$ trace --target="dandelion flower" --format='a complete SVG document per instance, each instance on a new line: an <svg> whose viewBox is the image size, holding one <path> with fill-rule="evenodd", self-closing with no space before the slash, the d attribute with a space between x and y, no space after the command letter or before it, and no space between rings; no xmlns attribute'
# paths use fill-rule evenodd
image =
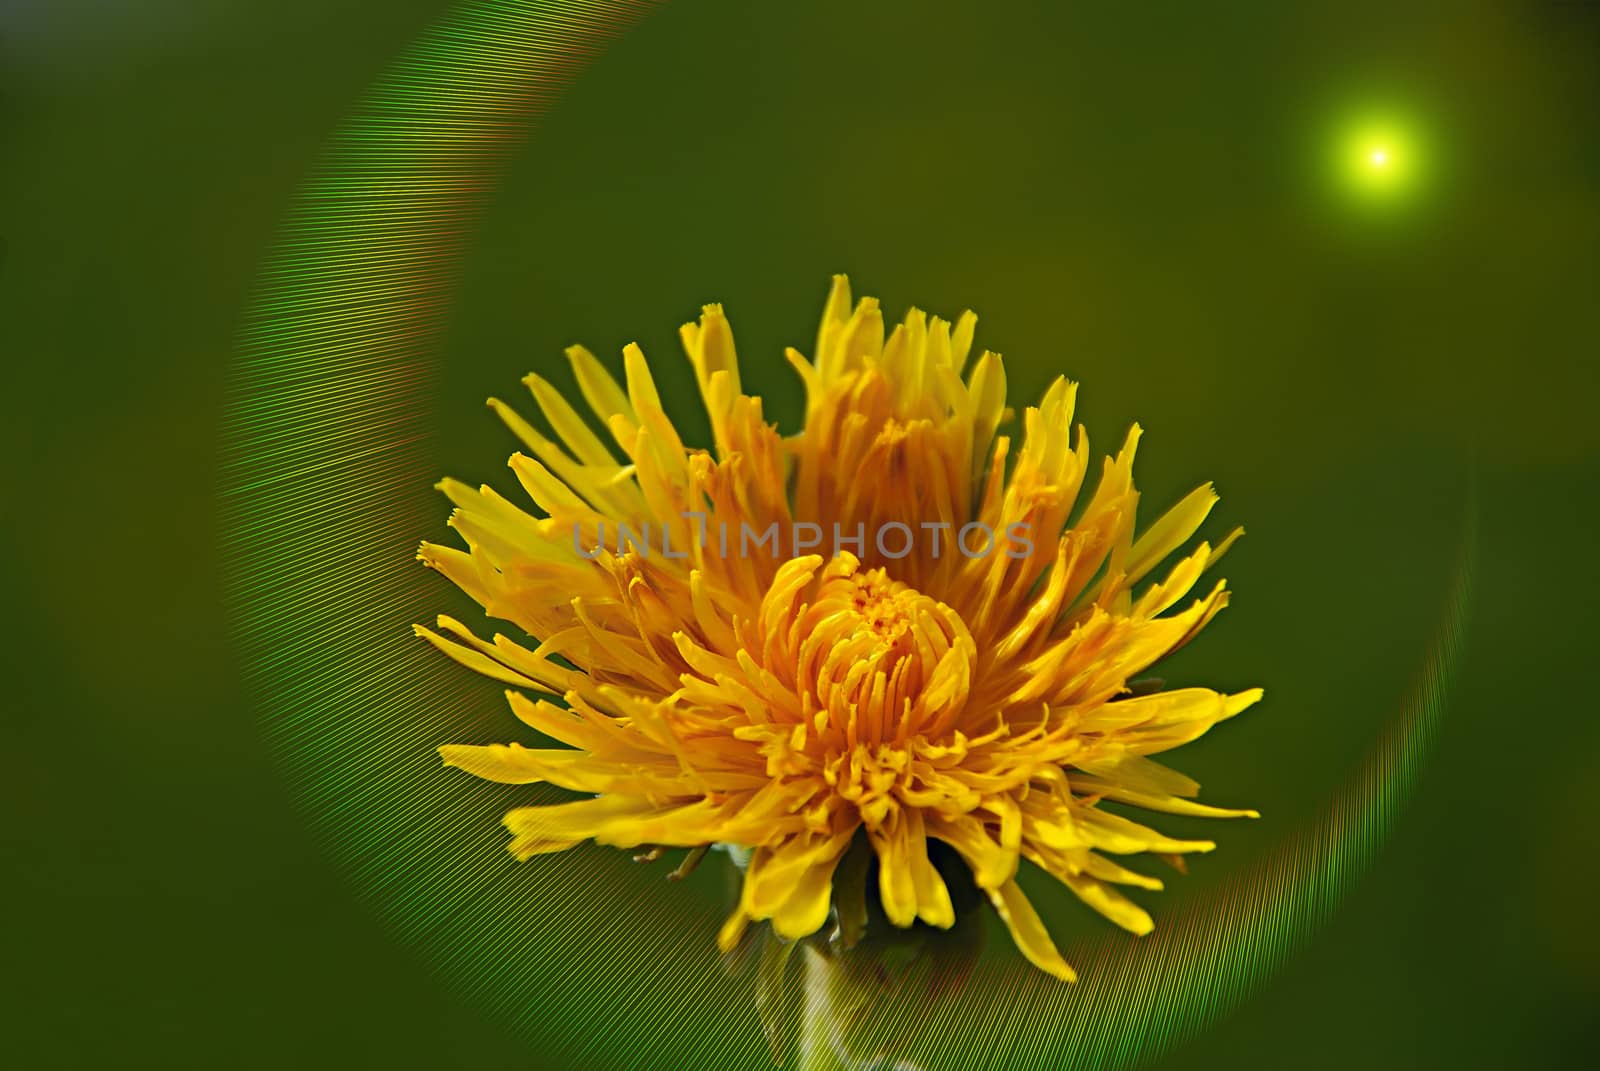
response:
<svg viewBox="0 0 1600 1071"><path fill-rule="evenodd" d="M1217 499L1207 484L1137 535L1132 464L1140 432L1135 425L1080 506L1091 463L1084 429L1072 430L1076 384L1059 378L1022 417L1020 446L996 432L1010 417L1000 356L986 351L967 369L976 319L969 311L952 324L913 309L887 337L877 300L854 302L841 275L826 303L813 359L787 352L807 392L803 430L787 439L764 419L761 398L744 393L729 322L716 304L680 331L710 420L712 449L687 446L662 405L643 352L627 346L623 387L581 346L567 352L592 423L539 375L526 379L553 439L497 399L489 403L526 447L509 461L534 510L491 490L443 481L466 550L424 542L419 556L513 628L486 641L450 617L416 631L461 664L506 683L513 714L559 747L452 745L440 748L445 763L499 783L549 783L585 797L509 811L510 848L520 859L593 841L622 848L736 846L748 855L739 899L718 940L728 950L754 921L793 941L842 919L841 860L861 833L877 858L877 900L894 927L954 925L952 895L929 852L938 841L960 856L1030 962L1066 981L1075 978L1015 878L1023 859L1046 871L1119 927L1143 935L1153 920L1117 887L1159 888L1161 883L1111 858L1211 851L1212 841L1173 838L1098 806L1103 800L1179 815L1254 815L1197 803L1198 784L1149 758L1190 741L1259 700L1260 691L1132 690L1129 682L1197 634L1228 601L1224 583L1195 588L1239 532L1214 547L1203 542L1147 582L1194 534Z"/></svg>

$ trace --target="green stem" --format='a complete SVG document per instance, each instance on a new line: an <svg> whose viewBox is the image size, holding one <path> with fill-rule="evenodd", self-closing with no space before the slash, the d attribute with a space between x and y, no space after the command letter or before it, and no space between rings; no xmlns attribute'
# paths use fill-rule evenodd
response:
<svg viewBox="0 0 1600 1071"><path fill-rule="evenodd" d="M843 966L814 947L802 948L803 1003L799 1035L797 1071L850 1071L851 1067L844 1041L844 1010L840 991L846 981Z"/></svg>

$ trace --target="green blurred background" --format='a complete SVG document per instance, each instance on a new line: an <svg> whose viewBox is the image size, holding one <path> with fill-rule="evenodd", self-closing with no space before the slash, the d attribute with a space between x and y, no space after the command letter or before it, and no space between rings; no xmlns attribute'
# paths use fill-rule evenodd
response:
<svg viewBox="0 0 1600 1071"><path fill-rule="evenodd" d="M1595 786L1600 776L1592 681L1600 317L1600 4L1308 5L667 4L596 58L514 156L470 243L441 340L432 425L440 471L503 485L511 442L480 404L534 368L564 383L560 348L579 339L606 356L635 338L655 357L668 396L692 396L673 332L708 299L728 304L748 374L783 423L800 412L780 346L809 348L828 274L842 270L893 309L979 310L979 342L1006 354L1014 403L1025 404L1059 371L1081 381L1080 411L1101 451L1136 417L1147 429L1140 480L1152 505L1215 478L1223 522L1251 529L1228 563L1235 605L1171 670L1180 679L1268 689L1267 703L1177 759L1219 803L1259 805L1266 819L1215 831L1223 847L1154 904L1156 915L1269 848L1338 786L1398 706L1439 618L1473 467L1481 510L1480 573L1466 659L1436 754L1393 838L1327 930L1218 1028L1164 1056L1160 1067L1580 1067L1593 1059L1600 980ZM316 840L264 748L230 641L216 510L222 407L253 284L298 187L369 83L449 5L430 2L13 3L4 7L0 264L5 331L8 662L3 1011L16 1066L551 1066L501 1022L459 998L366 907ZM1337 184L1329 151L1346 125L1376 112L1400 118L1427 165L1402 197L1374 199ZM653 1066L619 1024L589 1024L618 1034L615 1066ZM1064 902L1048 905L1066 933L1093 932Z"/></svg>

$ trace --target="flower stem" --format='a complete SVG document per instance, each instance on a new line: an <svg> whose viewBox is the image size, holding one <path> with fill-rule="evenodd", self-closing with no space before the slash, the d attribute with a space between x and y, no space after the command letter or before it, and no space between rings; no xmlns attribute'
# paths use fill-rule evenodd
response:
<svg viewBox="0 0 1600 1071"><path fill-rule="evenodd" d="M802 949L803 1004L799 1035L797 1071L850 1071L853 1065L844 1042L845 1010L842 1005L840 989L846 980L841 964L813 946Z"/></svg>

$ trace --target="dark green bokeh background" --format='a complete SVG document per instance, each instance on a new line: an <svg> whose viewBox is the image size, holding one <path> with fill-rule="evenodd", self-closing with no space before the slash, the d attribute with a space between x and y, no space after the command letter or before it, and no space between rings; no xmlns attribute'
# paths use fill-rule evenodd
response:
<svg viewBox="0 0 1600 1071"><path fill-rule="evenodd" d="M828 273L843 269L892 308L979 309L980 342L1005 352L1019 404L1061 370L1082 381L1081 412L1101 450L1135 417L1148 429L1141 474L1151 504L1215 477L1226 517L1252 530L1228 566L1237 602L1176 669L1226 687L1265 683L1269 702L1179 759L1220 802L1259 804L1267 819L1217 831L1224 848L1196 869L1189 896L1276 841L1337 786L1399 701L1438 616L1472 460L1478 464L1482 549L1470 647L1436 756L1394 838L1328 930L1249 1003L1161 1067L1579 1067L1593 1057L1600 972L1594 791L1600 773L1590 663L1600 446L1595 361L1600 330L1600 5L1577 3L1460 6L1452 13L1353 4L978 7L682 4L657 12L594 63L516 157L470 251L441 345L436 445L442 471L501 482L509 441L480 405L532 368L562 380L559 348L578 339L605 355L635 337L656 357L667 394L689 396L672 329L707 299L729 304L747 366L781 420L799 412L779 347L808 346ZM23 3L0 9L4 346L7 657L0 1016L17 1066L542 1066L538 1054L452 995L351 896L280 785L239 682L219 564L215 461L230 357L271 238L330 133L387 63L447 7L443 2ZM1343 118L1375 103L1407 116L1430 153L1430 182L1407 203L1376 212L1331 195L1321 153ZM619 1041L616 1066L650 1063Z"/></svg>

